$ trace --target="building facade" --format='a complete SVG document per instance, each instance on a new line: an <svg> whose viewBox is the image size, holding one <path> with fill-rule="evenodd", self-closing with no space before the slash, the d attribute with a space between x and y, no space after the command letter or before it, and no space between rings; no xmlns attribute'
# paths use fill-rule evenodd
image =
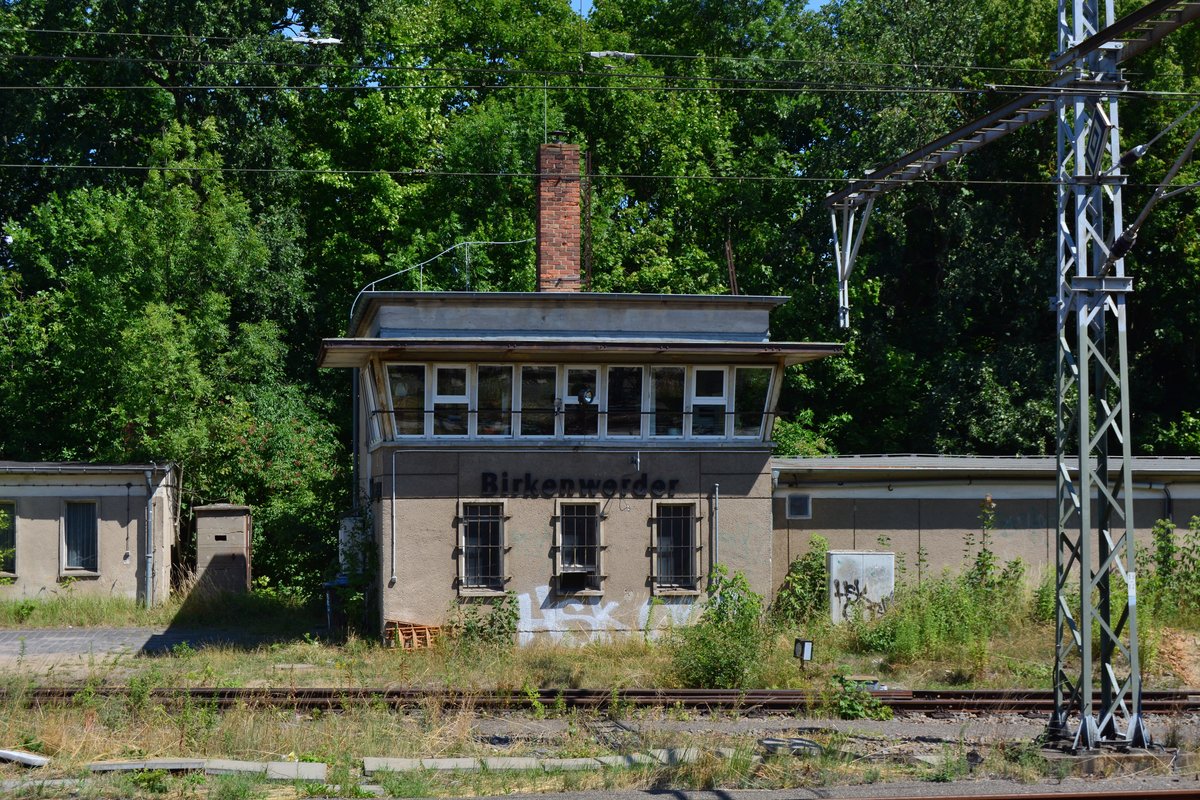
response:
<svg viewBox="0 0 1200 800"><path fill-rule="evenodd" d="M173 549L178 545L178 497L174 469L168 465L110 465L50 462L0 462L0 599L48 598L59 592L125 597L149 604L161 603L169 596Z"/></svg>
<svg viewBox="0 0 1200 800"><path fill-rule="evenodd" d="M770 312L786 298L731 296L611 295L579 292L578 148L570 145L544 145L538 163L538 293L456 293L364 292L356 302L348 337L323 342L319 364L356 371L356 457L357 491L371 503L380 573L380 619L422 625L443 624L457 604L493 601L511 590L519 600L521 641L635 630L691 619L714 564L745 573L756 591L771 593L773 553L770 433L784 368L839 352L840 345L772 342L769 337Z"/></svg>

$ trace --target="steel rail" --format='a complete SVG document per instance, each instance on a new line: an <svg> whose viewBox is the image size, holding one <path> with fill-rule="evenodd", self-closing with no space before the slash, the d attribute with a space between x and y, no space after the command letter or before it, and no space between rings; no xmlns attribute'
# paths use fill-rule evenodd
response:
<svg viewBox="0 0 1200 800"><path fill-rule="evenodd" d="M532 693L521 691L372 688L345 689L324 687L296 688L157 687L144 697L160 704L200 703L223 708L250 706L332 710L376 705L396 709L435 704L463 709L512 710L554 707L590 709L665 707L682 707L691 709L795 712L820 707L828 698L829 692L798 690L625 689L621 690L581 689L542 689ZM1054 708L1053 692L1036 690L877 690L868 693L898 714L916 715L942 712L975 714L998 713L1043 713ZM90 702L94 698L129 699L131 692L127 687L59 686L0 692L0 700L38 705ZM1171 714L1200 712L1200 692L1162 691L1142 693L1145 712Z"/></svg>

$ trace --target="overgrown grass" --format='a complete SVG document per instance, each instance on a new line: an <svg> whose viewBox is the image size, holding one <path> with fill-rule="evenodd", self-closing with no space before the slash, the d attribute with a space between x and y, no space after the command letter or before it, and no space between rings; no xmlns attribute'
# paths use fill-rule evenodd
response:
<svg viewBox="0 0 1200 800"><path fill-rule="evenodd" d="M285 635L298 635L324 622L321 605L294 595L263 588L244 594L221 593L191 584L175 592L167 602L152 608L145 608L130 598L83 594L68 583L49 595L35 599L0 600L0 628L129 627L202 627L235 628L249 633Z"/></svg>

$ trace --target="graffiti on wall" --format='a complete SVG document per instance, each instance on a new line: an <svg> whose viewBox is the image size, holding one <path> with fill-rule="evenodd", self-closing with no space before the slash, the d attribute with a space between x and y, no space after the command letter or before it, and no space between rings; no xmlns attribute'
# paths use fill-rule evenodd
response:
<svg viewBox="0 0 1200 800"><path fill-rule="evenodd" d="M623 608L619 601L601 597L554 597L549 585L537 586L532 592L518 594L519 623L518 632L520 644L528 644L541 635L560 643L567 635L586 640L600 633L611 633L645 630L649 624L656 629L664 625L687 624L695 606L693 597L660 598L656 603L647 596L637 601L631 595Z"/></svg>
<svg viewBox="0 0 1200 800"><path fill-rule="evenodd" d="M856 551L830 551L827 555L827 565L829 580L829 599L831 620L836 623L852 619L858 616L869 619L882 614L890 604L893 598L895 585L893 553Z"/></svg>

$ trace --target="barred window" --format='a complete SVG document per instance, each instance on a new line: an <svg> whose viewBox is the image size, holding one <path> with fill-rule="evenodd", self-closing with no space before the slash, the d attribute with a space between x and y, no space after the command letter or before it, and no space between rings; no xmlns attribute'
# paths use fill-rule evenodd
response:
<svg viewBox="0 0 1200 800"><path fill-rule="evenodd" d="M600 509L597 503L564 503L560 506L557 527L558 539L556 551L557 588L560 593L600 592L602 579L601 564Z"/></svg>
<svg viewBox="0 0 1200 800"><path fill-rule="evenodd" d="M657 515L654 519L653 582L656 590L695 591L698 587L698 550L696 532L696 512L694 504L663 504L657 505Z"/></svg>
<svg viewBox="0 0 1200 800"><path fill-rule="evenodd" d="M504 558L505 549L504 534L504 506L499 503L465 503L460 520L460 590L498 592L505 589Z"/></svg>
<svg viewBox="0 0 1200 800"><path fill-rule="evenodd" d="M66 516L64 533L65 539L65 568L69 570L80 570L94 572L98 570L98 547L97 504L93 502L68 502L66 506Z"/></svg>

